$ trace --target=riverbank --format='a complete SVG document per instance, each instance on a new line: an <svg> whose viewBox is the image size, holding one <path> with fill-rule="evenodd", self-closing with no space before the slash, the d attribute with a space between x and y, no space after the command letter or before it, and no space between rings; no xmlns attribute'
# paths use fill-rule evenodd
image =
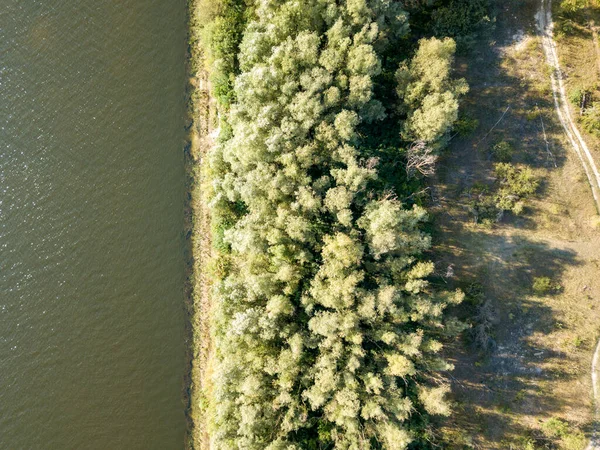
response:
<svg viewBox="0 0 600 450"><path fill-rule="evenodd" d="M187 315L187 336L186 415L188 424L186 442L186 449L209 449L209 441L203 412L206 404L203 393L207 384L211 349L210 340L210 279L207 275L206 268L211 257L210 220L208 207L203 196L203 160L212 144L211 134L216 116L216 107L211 97L208 73L205 67L205 53L202 47L200 32L202 27L198 0L189 0L187 7L188 43L186 69L187 75L186 98L186 129L187 133L185 147L186 193L185 222L186 250L186 280L185 291Z"/></svg>

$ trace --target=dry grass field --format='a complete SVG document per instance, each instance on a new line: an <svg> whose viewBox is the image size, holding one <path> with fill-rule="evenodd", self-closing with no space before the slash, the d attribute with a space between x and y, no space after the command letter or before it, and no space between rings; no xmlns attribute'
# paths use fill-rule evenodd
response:
<svg viewBox="0 0 600 450"><path fill-rule="evenodd" d="M550 74L536 29L534 17L540 5L539 0L504 2L497 12L497 19L477 42L468 56L458 58L458 71L472 86L465 103L464 114L479 121L476 131L466 137L455 137L440 167L433 198L435 203L436 259L440 269L453 265L454 277L446 280L449 284L461 287L469 294L467 301L457 312L470 322L473 331L482 324L489 335L490 348L486 351L476 347L471 332L446 351L455 364L452 380L456 414L443 425L444 437L453 442L452 448L513 449L559 448L583 450L592 431L593 417L590 368L593 351L600 332L600 223L589 186L578 159L568 143L556 115L551 93ZM537 196L527 201L524 213L518 216L508 214L497 224L475 224L469 208L478 192L494 182L492 147L499 142L508 142L513 150L512 163L531 168L540 181ZM582 29L573 38L562 34L559 49L565 65L573 73L569 83L597 82L598 74L591 32ZM598 139L589 139L590 148L600 157Z"/></svg>

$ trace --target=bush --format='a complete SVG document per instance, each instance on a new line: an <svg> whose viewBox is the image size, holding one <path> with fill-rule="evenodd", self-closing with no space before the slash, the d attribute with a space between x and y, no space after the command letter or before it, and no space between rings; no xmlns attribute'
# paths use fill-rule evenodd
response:
<svg viewBox="0 0 600 450"><path fill-rule="evenodd" d="M246 0L215 0L211 6L204 6L212 13L207 17L204 32L204 39L207 44L208 56L213 94L221 107L227 108L234 100L234 95L233 85L235 77L239 72L238 51L247 21L252 9L248 7Z"/></svg>
<svg viewBox="0 0 600 450"><path fill-rule="evenodd" d="M549 277L534 277L532 288L536 295L545 295L558 289L557 287Z"/></svg>
<svg viewBox="0 0 600 450"><path fill-rule="evenodd" d="M475 199L471 202L470 206L471 212L474 216L475 222L481 225L485 228L492 228L493 224L500 221L502 219L504 211L498 208L493 197L487 191L476 195Z"/></svg>
<svg viewBox="0 0 600 450"><path fill-rule="evenodd" d="M537 119L541 116L541 113L539 109L537 107L536 109L528 111L526 114L526 119L529 121L533 121Z"/></svg>
<svg viewBox="0 0 600 450"><path fill-rule="evenodd" d="M462 115L464 116L460 116L454 126L454 130L458 135L463 137L471 134L478 128L479 124L479 120L476 119L470 116Z"/></svg>
<svg viewBox="0 0 600 450"><path fill-rule="evenodd" d="M586 131L597 136L600 136L600 110L597 106L593 106L585 110L583 115L580 120L583 127Z"/></svg>
<svg viewBox="0 0 600 450"><path fill-rule="evenodd" d="M511 212L516 215L522 214L525 206L525 200L536 192L539 183L535 178L530 168L520 168L508 163L499 163L495 165L495 172L497 179L495 185L491 187L485 186L473 192L474 198L470 205L471 211L475 218L475 222L489 227L494 223L501 220L505 212Z"/></svg>
<svg viewBox="0 0 600 450"><path fill-rule="evenodd" d="M517 215L523 212L524 205L523 200L529 197L535 193L539 185L530 168L520 168L511 164L505 163L499 163L495 165L495 172L498 180L499 186L495 199L497 207L504 211L510 211Z"/></svg>
<svg viewBox="0 0 600 450"><path fill-rule="evenodd" d="M489 6L488 0L450 0L448 4L437 9L432 13L433 33L437 36L447 36L456 38L462 51L473 43L470 35L474 33L480 25L489 20L488 14Z"/></svg>
<svg viewBox="0 0 600 450"><path fill-rule="evenodd" d="M505 141L500 141L492 146L491 150L492 156L496 161L503 162L507 163L511 161L513 157L514 150L511 144Z"/></svg>

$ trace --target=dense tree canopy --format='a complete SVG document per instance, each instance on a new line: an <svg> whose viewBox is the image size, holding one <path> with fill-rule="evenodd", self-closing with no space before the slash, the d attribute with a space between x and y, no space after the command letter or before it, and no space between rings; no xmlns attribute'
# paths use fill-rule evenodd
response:
<svg viewBox="0 0 600 450"><path fill-rule="evenodd" d="M431 143L439 142L456 121L458 117L458 102L459 96L464 94L469 90L464 79L455 80L451 79L451 68L456 47L454 41L448 38L440 40L434 38L421 40L416 54L409 63L401 66L396 74L398 85L398 96L403 99L403 105L408 116L404 128L407 139Z"/></svg>
<svg viewBox="0 0 600 450"><path fill-rule="evenodd" d="M406 40L409 30L407 13L393 0L260 0L245 30L238 57L240 73L236 78L230 114L231 136L212 151L210 162L213 180L212 206L218 230L216 239L227 251L227 263L215 293L215 361L212 435L215 449L405 449L414 438L414 413L447 414L444 384L434 383L432 374L450 367L439 355L442 339L458 330L454 323L443 318L445 306L461 301L461 293L436 293L427 282L434 265L421 258L430 245L430 237L420 229L428 214L419 206L406 207L398 198L399 193L377 190L379 157L364 154L359 127L396 116L396 132L407 141L441 142L456 119L459 95L466 90L463 82L451 81L450 72L454 49L452 40L422 40L415 57L401 66L397 75L399 100L390 105L377 96L375 88L382 75L383 54Z"/></svg>

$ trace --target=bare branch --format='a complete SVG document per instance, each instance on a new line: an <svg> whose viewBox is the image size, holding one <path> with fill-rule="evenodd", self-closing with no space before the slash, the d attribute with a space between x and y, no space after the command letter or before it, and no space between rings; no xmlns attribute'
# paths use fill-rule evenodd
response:
<svg viewBox="0 0 600 450"><path fill-rule="evenodd" d="M434 154L433 150L422 141L419 141L414 143L408 148L407 153L406 172L408 177L413 177L417 172L426 177L431 176L435 174L435 165L438 159L438 156Z"/></svg>

